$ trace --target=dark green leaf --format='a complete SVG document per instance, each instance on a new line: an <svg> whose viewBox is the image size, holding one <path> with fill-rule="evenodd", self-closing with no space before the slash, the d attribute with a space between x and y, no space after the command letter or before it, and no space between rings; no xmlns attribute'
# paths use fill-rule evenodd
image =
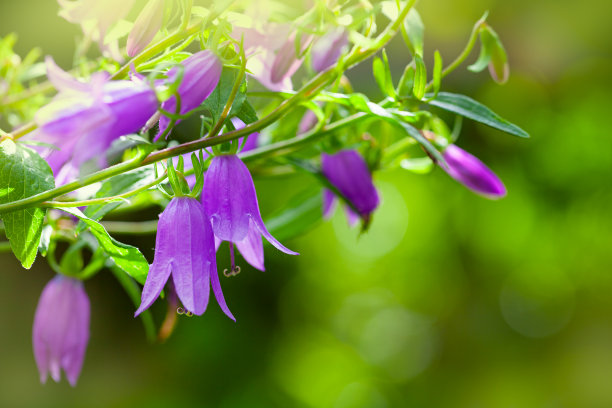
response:
<svg viewBox="0 0 612 408"><path fill-rule="evenodd" d="M35 151L8 139L0 143L0 203L4 204L32 196L55 187L52 171L46 162ZM7 237L10 241L11 247L15 255L27 270L31 267L36 257L40 241L46 209L42 208L28 208L26 209L1 214L5 227Z"/></svg>
<svg viewBox="0 0 612 408"><path fill-rule="evenodd" d="M256 122L258 119L257 114L255 110L248 100L245 100L240 110L236 115L236 116L246 124L250 124Z"/></svg>
<svg viewBox="0 0 612 408"><path fill-rule="evenodd" d="M528 138L529 134L519 127L502 118L487 107L472 99L463 95L444 92L440 92L433 100L427 101L428 104L438 107L442 109L468 118L484 124L510 134L521 137Z"/></svg>
<svg viewBox="0 0 612 408"><path fill-rule="evenodd" d="M59 209L75 216L85 223L89 227L92 234L98 241L100 245L118 267L137 281L143 285L146 280L149 266L147 261L138 248L117 241L109 235L102 225L86 216L77 208L72 208L64 207Z"/></svg>
<svg viewBox="0 0 612 408"><path fill-rule="evenodd" d="M228 100L239 73L238 69L224 67L221 77L217 86L208 98L203 102L202 106L210 112L214 122L218 121ZM241 109L246 97L247 86L246 79L243 77L238 91L232 105L229 116L236 115Z"/></svg>

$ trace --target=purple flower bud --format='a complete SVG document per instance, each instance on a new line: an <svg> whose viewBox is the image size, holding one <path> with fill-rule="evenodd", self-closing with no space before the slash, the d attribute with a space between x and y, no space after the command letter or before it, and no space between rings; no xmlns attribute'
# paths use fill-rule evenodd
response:
<svg viewBox="0 0 612 408"><path fill-rule="evenodd" d="M138 16L131 31L128 36L127 43L127 52L128 56L133 57L144 49L153 39L162 26L164 10L164 0L154 0L148 2Z"/></svg>
<svg viewBox="0 0 612 408"><path fill-rule="evenodd" d="M196 53L181 62L184 68L183 77L178 89L180 97L180 114L184 114L196 108L211 94L218 84L222 70L222 64L216 55L207 49ZM175 113L176 109L176 99L174 96L163 102L162 108L171 113ZM169 117L161 116L159 123L159 132L155 139L157 139L167 128L170 122ZM176 76L178 69L173 67L168 73L168 76L172 81Z"/></svg>
<svg viewBox="0 0 612 408"><path fill-rule="evenodd" d="M372 181L372 177L365 161L356 150L344 150L332 155L322 153L322 163L321 167L324 175L339 191L347 199L352 203L354 207L358 210L359 214L355 214L350 208L347 208L347 216L351 225L356 222L357 216L367 220L372 212L376 209L379 204L379 197ZM330 216L336 197L330 192L326 190L324 194L324 216Z"/></svg>
<svg viewBox="0 0 612 408"><path fill-rule="evenodd" d="M33 139L52 144L61 149L42 152L52 166L57 177L57 171L67 162L71 160L71 167L78 169L85 162L94 157L99 157L104 165L104 153L113 141L122 135L137 132L157 110L158 102L154 91L143 81L107 81L107 74L95 73L90 82L80 82L59 68L49 57L47 63L48 78L59 91L58 95L48 104L40 109L35 116L35 122L39 125L39 129Z"/></svg>
<svg viewBox="0 0 612 408"><path fill-rule="evenodd" d="M454 145L450 145L444 150L443 154L446 164L441 166L450 176L476 193L492 199L501 198L506 195L506 189L502 181L482 162L477 158L464 150Z"/></svg>
<svg viewBox="0 0 612 408"><path fill-rule="evenodd" d="M210 223L201 204L196 199L189 197L175 197L170 202L159 218L156 240L155 257L150 269L142 293L141 304L135 314L137 316L149 307L159 296L171 274L177 295L185 309L197 315L202 315L207 307L211 284L215 296L221 308L228 317L235 321L234 317L227 306L222 292L217 271L214 239Z"/></svg>
<svg viewBox="0 0 612 408"><path fill-rule="evenodd" d="M232 244L236 244L247 261L257 268L263 270L263 247L261 243L261 234L273 245L283 252L293 255L299 254L284 246L270 234L264 224L260 214L254 183L248 169L236 155L223 155L214 157L206 173L202 197L206 212L211 221L214 234L220 241L228 241Z"/></svg>
<svg viewBox="0 0 612 408"><path fill-rule="evenodd" d="M342 27L338 27L328 32L317 40L313 45L311 49L311 62L313 70L317 72L321 72L334 65L342 53L346 48L348 44L348 33Z"/></svg>
<svg viewBox="0 0 612 408"><path fill-rule="evenodd" d="M89 337L90 304L82 283L78 280L58 275L44 287L35 313L32 338L34 355L39 372L41 382L45 383L49 372L54 381L59 382L61 376L59 369L63 368L69 383L74 387L80 374Z"/></svg>

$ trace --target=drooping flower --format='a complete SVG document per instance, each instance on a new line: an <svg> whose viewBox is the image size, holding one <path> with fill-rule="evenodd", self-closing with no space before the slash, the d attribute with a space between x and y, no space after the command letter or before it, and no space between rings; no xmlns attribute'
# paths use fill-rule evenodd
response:
<svg viewBox="0 0 612 408"><path fill-rule="evenodd" d="M58 383L61 377L60 369L64 370L66 377L71 385L75 386L81 370L89 337L90 303L81 281L60 275L56 275L44 288L35 313L32 337L34 355L42 383L46 382L48 374Z"/></svg>
<svg viewBox="0 0 612 408"><path fill-rule="evenodd" d="M322 173L329 181L345 198L353 204L358 213L355 213L350 207L346 206L345 209L350 225L354 225L360 217L367 222L372 212L376 209L379 204L379 196L373 183L371 174L365 161L356 150L343 150L331 155L322 153L321 164ZM331 215L337 197L330 190L324 189L324 205L323 212L325 218Z"/></svg>
<svg viewBox="0 0 612 408"><path fill-rule="evenodd" d="M247 261L260 270L264 270L263 259L263 247L261 239L262 235L275 247L285 253L293 255L299 254L282 245L279 241L270 234L264 224L260 213L254 184L248 168L236 155L221 155L213 158L206 173L202 198L206 212L210 219L215 237L222 241L229 241L232 258L232 270L234 266L232 245L236 245Z"/></svg>
<svg viewBox="0 0 612 408"><path fill-rule="evenodd" d="M210 223L201 204L196 199L189 197L174 197L160 216L156 239L156 248L154 261L150 268L142 293L141 304L135 314L135 317L151 306L158 297L171 274L177 295L186 310L197 315L201 315L205 312L208 303L211 284L216 299L224 313L233 320L235 319L226 304L222 291L217 271L214 239Z"/></svg>
<svg viewBox="0 0 612 408"><path fill-rule="evenodd" d="M49 79L59 92L50 103L40 109L35 115L35 121L39 127L32 139L55 145L59 150L49 150L41 152L49 162L57 176L65 164L69 162L71 170L64 173L73 173L85 162L95 157L99 157L99 164L104 165L104 153L114 140L123 135L137 132L157 110L158 102L155 92L143 81L108 81L106 73L95 73L89 82L78 81L56 65L50 57L46 60Z"/></svg>
<svg viewBox="0 0 612 408"><path fill-rule="evenodd" d="M153 39L162 26L164 11L164 0L154 0L148 2L138 16L128 36L126 49L128 56L133 57L142 51Z"/></svg>
<svg viewBox="0 0 612 408"><path fill-rule="evenodd" d="M311 59L311 64L314 71L319 72L323 71L335 64L342 53L346 48L348 44L348 34L345 29L338 27L333 29L332 29L315 41L310 51Z"/></svg>
<svg viewBox="0 0 612 408"><path fill-rule="evenodd" d="M211 94L218 84L222 70L222 64L216 55L207 49L196 53L181 62L184 69L182 80L177 90L180 97L180 114L184 114L196 108ZM176 113L176 99L174 96L163 102L162 108L171 113ZM157 140L165 131L171 121L167 116L162 116L159 121L159 132L155 139ZM168 72L168 76L171 81L175 80L179 69L175 67Z"/></svg>
<svg viewBox="0 0 612 408"><path fill-rule="evenodd" d="M444 151L443 154L446 164L441 166L446 173L465 186L476 193L492 199L503 198L506 194L506 189L502 181L481 161L476 157L455 145L450 144Z"/></svg>

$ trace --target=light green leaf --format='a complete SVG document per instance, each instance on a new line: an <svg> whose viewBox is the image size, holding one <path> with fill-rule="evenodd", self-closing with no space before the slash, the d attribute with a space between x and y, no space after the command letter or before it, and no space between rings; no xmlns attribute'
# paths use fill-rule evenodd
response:
<svg viewBox="0 0 612 408"><path fill-rule="evenodd" d="M140 251L136 247L122 243L111 237L101 224L87 217L82 211L77 208L62 207L61 210L77 217L89 227L92 234L98 241L100 245L118 267L137 281L144 285L148 273L149 265L147 261Z"/></svg>
<svg viewBox="0 0 612 408"><path fill-rule="evenodd" d="M437 49L434 54L433 82L433 88L434 100L437 95L440 89L442 76L442 64L443 66L441 55Z"/></svg>
<svg viewBox="0 0 612 408"><path fill-rule="evenodd" d="M414 97L419 100L423 99L425 92L427 80L427 74L425 65L423 60L420 56L416 55L414 58L415 64L416 69L415 70L413 93Z"/></svg>
<svg viewBox="0 0 612 408"><path fill-rule="evenodd" d="M424 25L420 16L416 9L412 8L404 21L404 31L405 35L404 39L406 40L407 44L414 56L423 56L424 40Z"/></svg>
<svg viewBox="0 0 612 408"><path fill-rule="evenodd" d="M52 171L46 162L34 151L20 144L17 144L8 139L0 143L0 203L3 204L26 198L51 189L55 187ZM32 265L38 252L46 209L42 208L26 208L26 209L5 213L0 215L5 224L6 235L10 242L13 252L22 264L24 268L29 269Z"/></svg>
<svg viewBox="0 0 612 408"><path fill-rule="evenodd" d="M491 110L487 107L472 99L464 95L444 92L440 92L435 98L426 102L431 105L442 109L468 118L484 124L491 127L519 137L528 138L529 134L516 125L504 119Z"/></svg>

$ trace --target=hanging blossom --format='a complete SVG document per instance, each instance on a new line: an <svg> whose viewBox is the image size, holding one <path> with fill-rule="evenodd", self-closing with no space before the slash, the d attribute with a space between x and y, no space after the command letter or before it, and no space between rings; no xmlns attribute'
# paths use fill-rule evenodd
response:
<svg viewBox="0 0 612 408"><path fill-rule="evenodd" d="M104 153L115 139L123 135L137 132L157 110L158 104L155 92L144 82L140 80L109 81L107 73L95 73L88 82L81 82L71 76L56 65L49 56L46 60L48 78L59 92L50 103L40 109L35 115L35 121L39 128L30 138L56 146L60 150L46 149L41 152L52 168L58 185L69 181L77 176L81 165L94 157L99 157L98 165L102 166L106 165Z"/></svg>
<svg viewBox="0 0 612 408"><path fill-rule="evenodd" d="M322 173L355 208L359 213L355 213L349 206L345 206L345 211L350 225L354 225L360 218L368 222L371 214L379 205L379 196L373 183L371 174L365 161L356 150L343 150L331 155L323 153L321 159L321 165ZM334 193L325 188L323 200L323 211L324 217L328 217L332 214L336 199Z"/></svg>
<svg viewBox="0 0 612 408"><path fill-rule="evenodd" d="M210 223L200 202L192 197L174 197L160 215L157 231L154 261L150 268L142 293L141 304L135 314L137 316L152 305L159 296L171 274L176 294L187 311L200 316L205 312L209 299L211 284L216 299L221 308L226 315L235 321L234 317L227 306L222 292L217 270L214 239Z"/></svg>
<svg viewBox="0 0 612 408"><path fill-rule="evenodd" d="M64 370L66 377L71 385L75 386L83 365L84 357L89 338L90 308L90 303L81 281L60 275L58 275L47 284L43 290L35 313L32 337L34 355L39 372L41 382L45 383L49 373L55 382L59 382L61 377L60 369Z"/></svg>
<svg viewBox="0 0 612 408"><path fill-rule="evenodd" d="M237 271L234 260L233 251L234 244L246 260L257 269L264 270L262 235L275 247L285 253L292 255L299 254L285 247L269 233L263 222L259 209L254 183L247 167L236 155L220 155L213 158L205 176L202 199L206 212L210 219L215 237L222 241L229 241L232 267L233 274Z"/></svg>
<svg viewBox="0 0 612 408"><path fill-rule="evenodd" d="M196 53L181 62L184 69L182 80L177 90L180 97L180 114L184 114L198 107L211 94L218 84L222 70L222 66L221 62L215 54L209 50L204 50ZM167 111L174 114L176 111L176 98L173 96L162 103L162 108ZM169 125L170 120L167 116L162 116L159 121L159 132L155 138L156 141L166 130ZM175 81L179 68L175 67L168 71L167 75L170 81Z"/></svg>
<svg viewBox="0 0 612 408"><path fill-rule="evenodd" d="M457 181L476 193L491 199L496 199L504 197L507 191L503 183L494 172L489 169L485 164L476 157L455 145L451 144L444 150L443 154L446 164L441 166L444 171Z"/></svg>
<svg viewBox="0 0 612 408"><path fill-rule="evenodd" d="M138 16L128 36L126 50L128 57L133 57L142 51L151 42L162 26L164 14L164 0L154 0L148 2Z"/></svg>
<svg viewBox="0 0 612 408"><path fill-rule="evenodd" d="M348 45L348 33L343 27L337 27L332 29L315 41L310 51L312 69L316 72L321 72L336 64L340 56L346 49Z"/></svg>

